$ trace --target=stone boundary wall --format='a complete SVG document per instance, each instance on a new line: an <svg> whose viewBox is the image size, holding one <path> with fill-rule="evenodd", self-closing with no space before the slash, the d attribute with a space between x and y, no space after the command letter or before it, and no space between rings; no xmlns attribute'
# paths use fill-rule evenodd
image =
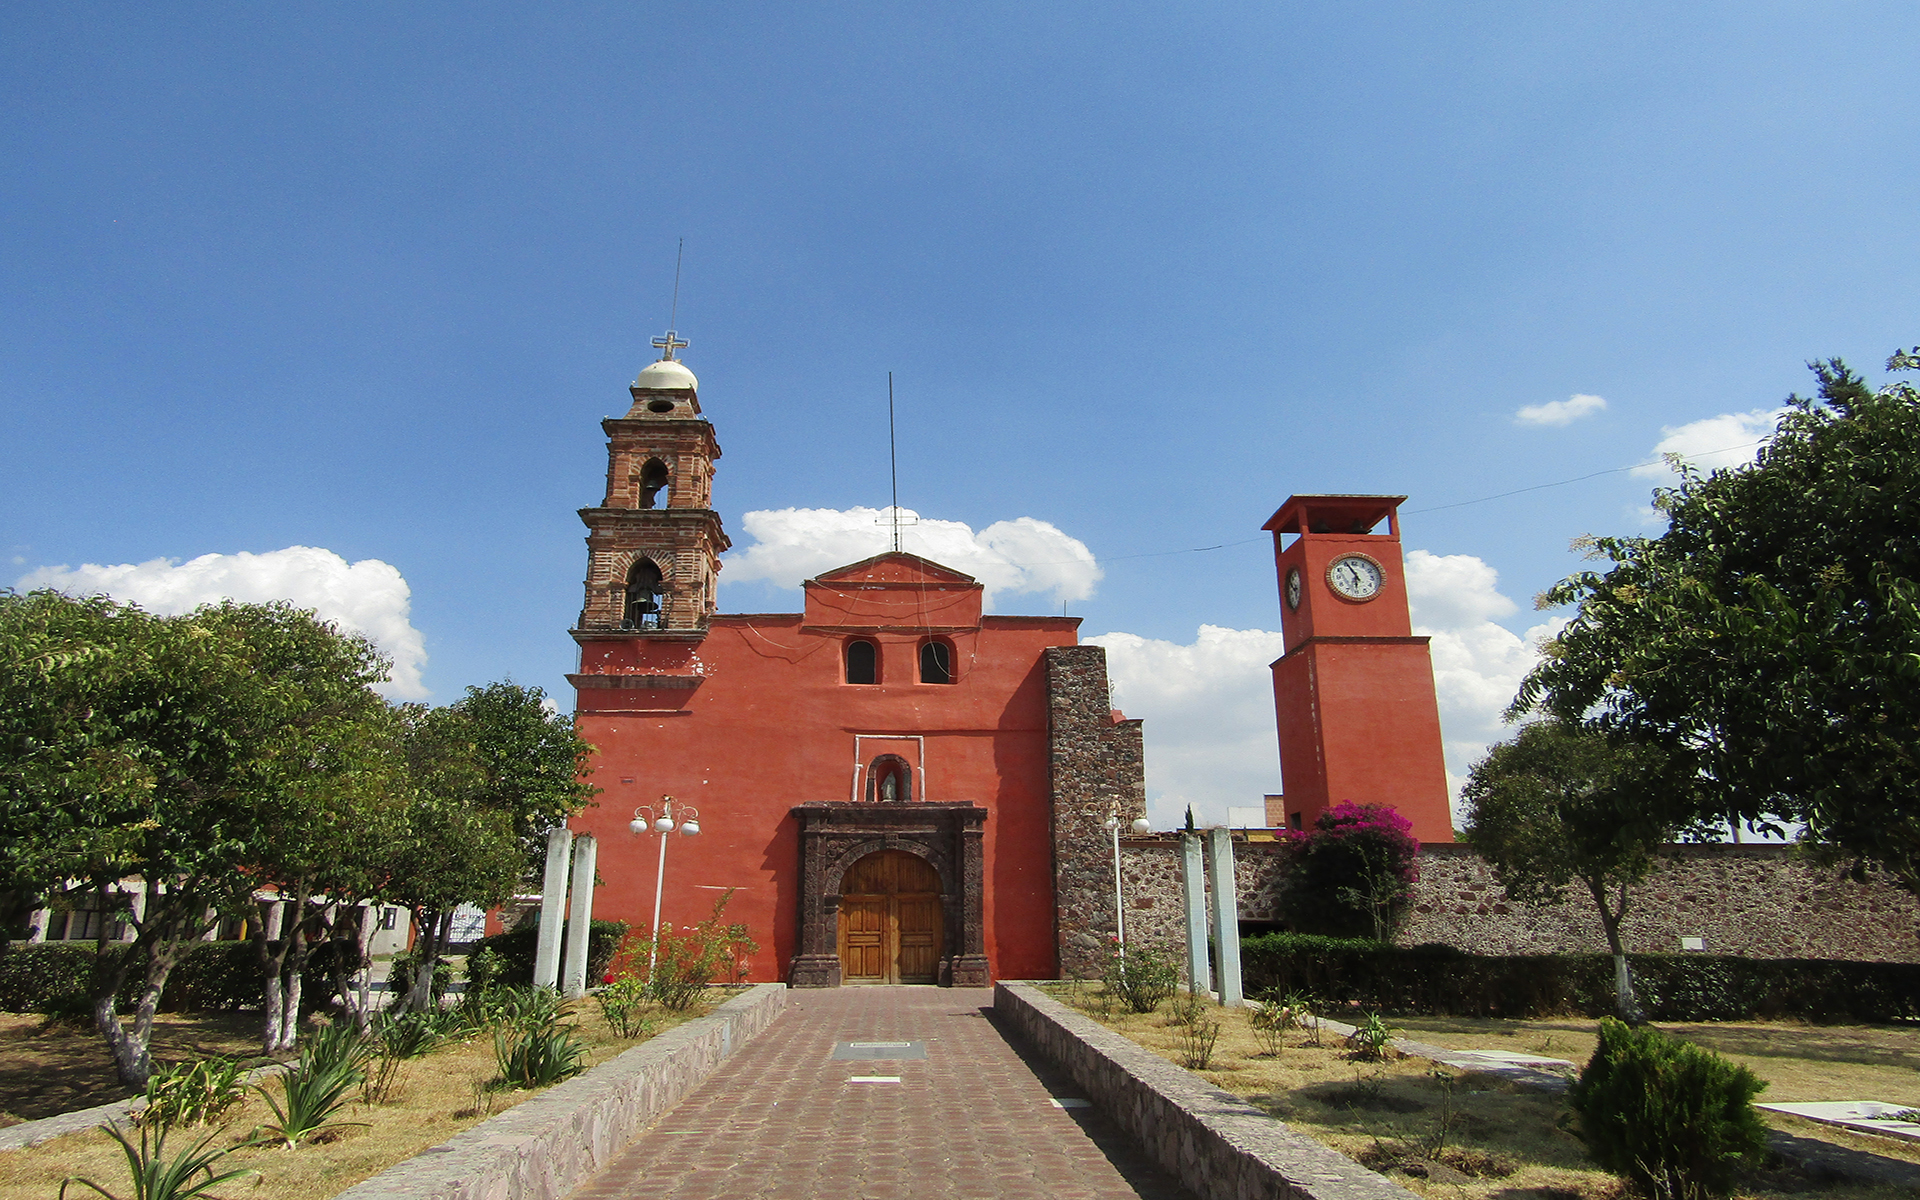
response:
<svg viewBox="0 0 1920 1200"><path fill-rule="evenodd" d="M1159 1166L1202 1200L1251 1200L1282 1197L1294 1200L1409 1200L1413 1194L1317 1141L1291 1130L1282 1122L1050 998L1031 982L1000 982L995 985L994 1013L1035 1049L1058 1066Z"/></svg>
<svg viewBox="0 0 1920 1200"><path fill-rule="evenodd" d="M1078 645L1045 650L1049 714L1048 739L1058 970L1063 975L1098 975L1104 967L1115 928L1111 842L1105 821L1116 811L1123 826L1146 814L1141 720L1125 718L1111 708L1105 648L1096 645Z"/></svg>
<svg viewBox="0 0 1920 1200"><path fill-rule="evenodd" d="M1670 846L1651 877L1637 889L1621 932L1630 953L1679 953L1683 936L1703 938L1703 952L1763 959L1796 958L1920 963L1920 898L1880 879L1855 884L1837 868L1816 867L1787 846L1775 844L1689 844ZM1395 941L1404 945L1438 943L1485 955L1607 951L1604 934L1585 891L1570 888L1564 903L1535 907L1509 902L1488 865L1465 845L1430 843L1422 846L1414 905ZM1176 944L1183 940L1178 840L1155 838L1122 841L1129 935ZM1279 921L1285 843L1235 841L1238 910L1243 920Z"/></svg>
<svg viewBox="0 0 1920 1200"><path fill-rule="evenodd" d="M621 1152L648 1125L704 1081L744 1042L765 1030L785 1009L789 995L784 984L761 984L719 1006L712 1014L665 1032L578 1077L554 1087L338 1194L335 1200L560 1200Z"/></svg>

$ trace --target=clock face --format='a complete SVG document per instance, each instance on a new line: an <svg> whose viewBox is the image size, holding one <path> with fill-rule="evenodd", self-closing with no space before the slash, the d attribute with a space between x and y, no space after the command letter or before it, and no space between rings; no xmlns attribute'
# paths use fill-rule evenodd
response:
<svg viewBox="0 0 1920 1200"><path fill-rule="evenodd" d="M1299 567L1293 567L1287 572L1284 585L1284 595L1289 610L1298 610L1302 595L1302 581Z"/></svg>
<svg viewBox="0 0 1920 1200"><path fill-rule="evenodd" d="M1384 579L1381 567L1372 559L1363 555L1348 555L1337 559L1328 567L1327 578L1329 586L1340 596L1355 601L1370 600L1380 592Z"/></svg>

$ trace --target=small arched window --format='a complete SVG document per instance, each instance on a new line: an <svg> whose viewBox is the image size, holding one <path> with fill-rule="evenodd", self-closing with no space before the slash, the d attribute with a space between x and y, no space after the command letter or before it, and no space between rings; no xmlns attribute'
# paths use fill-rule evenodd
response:
<svg viewBox="0 0 1920 1200"><path fill-rule="evenodd" d="M656 457L647 461L641 470L639 508L649 509L668 503L669 496L660 495L664 491L669 491L670 473L665 463Z"/></svg>
<svg viewBox="0 0 1920 1200"><path fill-rule="evenodd" d="M944 642L930 639L922 645L920 651L920 681L924 683L951 684L953 680L952 667L952 648Z"/></svg>
<svg viewBox="0 0 1920 1200"><path fill-rule="evenodd" d="M877 757L868 768L866 794L868 802L883 803L905 803L911 801L912 769L905 759L897 755L888 754Z"/></svg>
<svg viewBox="0 0 1920 1200"><path fill-rule="evenodd" d="M878 660L877 648L873 642L861 639L848 642L845 651L845 681L849 684L876 684Z"/></svg>
<svg viewBox="0 0 1920 1200"><path fill-rule="evenodd" d="M635 563L628 574L625 592L625 610L622 626L629 629L663 629L664 611L664 591L662 571L649 559L643 558Z"/></svg>

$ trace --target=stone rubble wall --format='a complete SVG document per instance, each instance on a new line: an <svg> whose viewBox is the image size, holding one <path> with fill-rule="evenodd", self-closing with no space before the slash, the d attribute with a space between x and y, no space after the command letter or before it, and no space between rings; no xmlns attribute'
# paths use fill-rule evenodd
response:
<svg viewBox="0 0 1920 1200"><path fill-rule="evenodd" d="M1294 1131L1259 1108L1224 1091L1050 998L1029 982L1000 982L995 986L994 1014L1031 1046L1056 1065L1160 1167L1203 1200L1411 1200L1412 1193L1315 1140Z"/></svg>
<svg viewBox="0 0 1920 1200"><path fill-rule="evenodd" d="M1883 880L1853 883L1838 869L1815 866L1781 844L1674 845L1633 899L1622 932L1628 950L1638 953L1678 953L1682 937L1701 937L1705 953L1761 958L1801 958L1858 961L1920 962L1920 899ZM1607 951L1604 934L1585 890L1570 889L1563 903L1535 907L1508 901L1488 865L1463 844L1423 845L1413 907L1395 941L1403 945L1442 943L1482 955ZM1156 838L1122 842L1129 937L1179 946L1183 937L1178 839ZM1236 885L1241 920L1281 922L1280 890L1288 849L1285 843L1235 841ZM1111 860L1101 863L1104 887L1111 889Z"/></svg>
<svg viewBox="0 0 1920 1200"><path fill-rule="evenodd" d="M1123 826L1146 814L1141 721L1124 719L1111 708L1105 649L1091 644L1049 648L1045 653L1048 686L1050 791L1052 804L1057 952L1061 974L1091 976L1101 974L1115 930L1111 839L1106 823L1115 810Z"/></svg>
<svg viewBox="0 0 1920 1200"><path fill-rule="evenodd" d="M663 1033L582 1075L552 1088L338 1194L335 1200L561 1200L622 1151L647 1126L701 1084L741 1045L767 1028L785 1009L789 993L783 984L761 984L724 1003L711 1014Z"/></svg>

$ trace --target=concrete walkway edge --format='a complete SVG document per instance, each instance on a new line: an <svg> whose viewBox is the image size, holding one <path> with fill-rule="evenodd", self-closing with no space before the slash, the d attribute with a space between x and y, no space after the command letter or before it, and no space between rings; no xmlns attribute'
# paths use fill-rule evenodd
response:
<svg viewBox="0 0 1920 1200"><path fill-rule="evenodd" d="M663 1033L574 1079L558 1085L344 1191L334 1200L560 1200L622 1151L647 1126L701 1084L744 1043L766 1029L785 1009L788 996L785 984L760 984L721 1005L712 1013Z"/></svg>
<svg viewBox="0 0 1920 1200"><path fill-rule="evenodd" d="M1264 1111L1212 1085L1047 996L1031 982L996 983L994 1013L1039 1052L1067 1072L1092 1100L1158 1165L1196 1195L1213 1200L1250 1200L1254 1197L1288 1197L1294 1200L1411 1200L1412 1193L1312 1138L1295 1132Z"/></svg>

